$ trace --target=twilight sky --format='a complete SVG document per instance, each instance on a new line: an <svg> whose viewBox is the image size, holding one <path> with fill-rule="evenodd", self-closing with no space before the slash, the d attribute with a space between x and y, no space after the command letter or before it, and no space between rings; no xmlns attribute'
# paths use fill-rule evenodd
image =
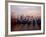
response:
<svg viewBox="0 0 46 37"><path fill-rule="evenodd" d="M16 16L17 15L18 16L19 14L19 16L21 15L28 16L26 15L31 16L40 16L41 14L41 7L39 6L26 6L22 5L24 6L20 5L11 5L11 12L14 12Z"/></svg>

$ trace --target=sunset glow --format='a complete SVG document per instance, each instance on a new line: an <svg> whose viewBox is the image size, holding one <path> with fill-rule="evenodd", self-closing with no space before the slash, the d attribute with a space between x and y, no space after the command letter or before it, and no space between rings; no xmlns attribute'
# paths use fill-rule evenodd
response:
<svg viewBox="0 0 46 37"><path fill-rule="evenodd" d="M28 16L41 16L41 7L39 6L24 6L20 5L22 6L18 5L12 5L11 8L11 12L14 12L16 14L14 15L21 16L21 15Z"/></svg>

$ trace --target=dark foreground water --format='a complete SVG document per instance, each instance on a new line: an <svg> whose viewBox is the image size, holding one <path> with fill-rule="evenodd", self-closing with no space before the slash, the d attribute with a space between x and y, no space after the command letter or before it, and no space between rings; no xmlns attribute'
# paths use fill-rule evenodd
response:
<svg viewBox="0 0 46 37"><path fill-rule="evenodd" d="M41 26L35 25L36 26L30 25L26 25L28 24L22 25L23 24L19 25L12 25L11 27L11 31L23 31L34 30L40 30L41 28Z"/></svg>

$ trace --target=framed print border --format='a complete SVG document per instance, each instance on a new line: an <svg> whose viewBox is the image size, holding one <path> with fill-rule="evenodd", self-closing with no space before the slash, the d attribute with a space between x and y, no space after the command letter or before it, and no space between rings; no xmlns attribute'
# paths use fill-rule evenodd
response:
<svg viewBox="0 0 46 37"><path fill-rule="evenodd" d="M32 35L43 34L45 33L45 3L39 3L35 2L22 2L18 1L14 2L15 1L11 2L6 1L5 4L6 2L5 7L5 31L6 35L10 35L7 33L9 32L8 29L8 3L21 3L25 4L23 3L28 4L40 4L41 5L42 4L43 6L43 25L44 23L43 28L43 33L36 33L30 34L32 33L26 34L15 34L13 35L19 36L28 35Z"/></svg>

